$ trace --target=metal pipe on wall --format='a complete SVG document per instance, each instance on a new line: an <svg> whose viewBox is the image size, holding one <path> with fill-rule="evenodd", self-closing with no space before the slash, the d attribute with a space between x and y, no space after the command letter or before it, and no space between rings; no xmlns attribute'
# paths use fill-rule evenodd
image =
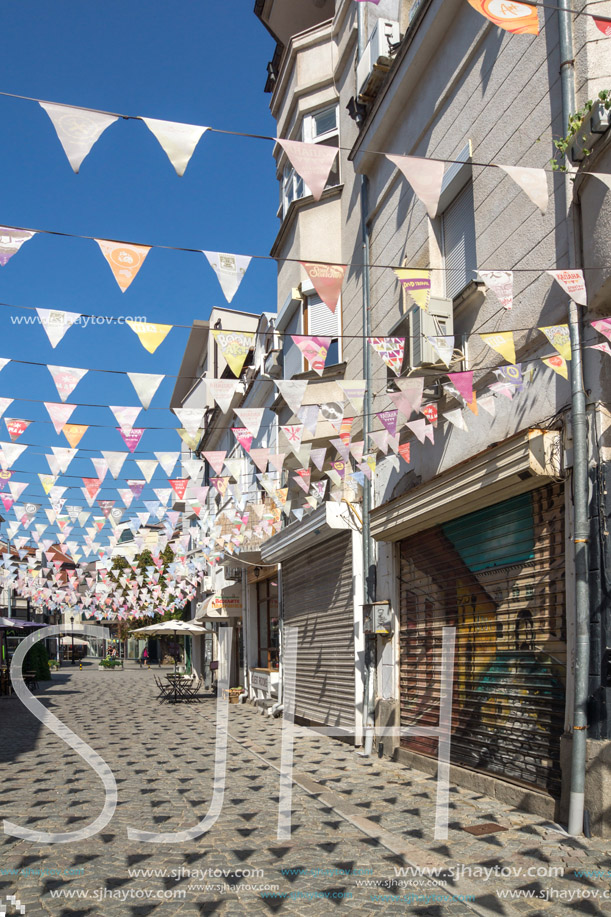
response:
<svg viewBox="0 0 611 917"><path fill-rule="evenodd" d="M571 300L569 304L569 330L571 346L571 416L573 447L573 486L575 593L575 669L568 832L572 835L581 835L584 824L587 726L587 711L589 687L590 645L588 554L589 524L589 500L587 422L585 389L584 385L580 319L577 305ZM558 11L563 129L568 133L570 117L576 110L574 66L573 35L571 0L567 1ZM577 255L573 234L569 232L572 263L576 267Z"/></svg>

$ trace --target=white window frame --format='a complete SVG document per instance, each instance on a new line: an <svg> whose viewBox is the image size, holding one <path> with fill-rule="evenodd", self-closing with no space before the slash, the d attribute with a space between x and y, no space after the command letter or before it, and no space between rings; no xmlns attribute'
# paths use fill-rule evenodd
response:
<svg viewBox="0 0 611 917"><path fill-rule="evenodd" d="M337 137L337 144L339 148L339 107L336 102L304 115L302 122L300 141L311 143L324 143L333 138ZM282 218L285 218L292 202L310 196L312 192L303 180L296 172L288 160L282 172L281 187L281 202ZM335 128L316 134L316 118L332 110L335 110ZM339 169L338 172L338 181L339 185Z"/></svg>

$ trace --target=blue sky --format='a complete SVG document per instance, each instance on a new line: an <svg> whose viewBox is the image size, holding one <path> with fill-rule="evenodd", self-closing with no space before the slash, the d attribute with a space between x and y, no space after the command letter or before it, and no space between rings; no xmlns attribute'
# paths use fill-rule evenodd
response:
<svg viewBox="0 0 611 917"><path fill-rule="evenodd" d="M253 0L218 3L107 0L104 4L59 0L51 4L23 0L3 6L0 39L0 91L115 112L271 135L275 132L263 86L275 43L252 13ZM276 235L278 193L271 142L205 133L183 178L179 178L158 143L143 122L119 120L103 134L75 176L47 115L36 103L0 96L0 175L0 224L132 241L266 256ZM0 303L118 316L146 316L149 321L185 324L208 317L211 307L226 303L204 255L153 249L131 287L122 294L95 242L38 234L0 270ZM54 350L40 326L13 325L10 317L32 314L0 306L0 356L19 360L110 370L177 374L189 331L175 328L153 356L147 353L127 326L74 326ZM16 398L4 416L35 420L18 442L33 444L16 464L13 480L31 481L22 498L49 505L35 473L49 473L45 455L52 445L68 446L63 435L57 436L41 401L60 401L47 368L11 363L0 374L0 396ZM69 422L95 425L83 437L79 454L58 484L81 487L80 476L95 476L89 455L99 456L99 449L122 450L124 446L108 408L87 405L139 405L138 399L127 376L89 373L68 400L79 405ZM152 458L153 451L180 449L176 418L166 409L176 380L167 377L136 425L167 428L146 432L133 458ZM231 308L255 312L275 308L275 262L253 261ZM108 474L99 498L118 499L114 480ZM155 499L150 486L168 486L160 468L142 498ZM85 505L80 489L67 492L67 503ZM128 458L122 478L142 476ZM9 440L3 419L0 440Z"/></svg>

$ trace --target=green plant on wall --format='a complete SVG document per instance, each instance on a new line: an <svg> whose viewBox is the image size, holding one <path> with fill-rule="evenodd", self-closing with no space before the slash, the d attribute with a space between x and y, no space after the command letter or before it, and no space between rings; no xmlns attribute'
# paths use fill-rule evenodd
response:
<svg viewBox="0 0 611 917"><path fill-rule="evenodd" d="M49 656L46 649L42 644L38 643L33 645L28 651L25 658L23 666L23 671L35 671L37 680L50 680Z"/></svg>
<svg viewBox="0 0 611 917"><path fill-rule="evenodd" d="M567 172L568 168L566 163L569 152L573 144L578 137L580 129L585 120L592 110L596 102L601 102L606 110L611 110L611 90L601 90L596 100L588 100L581 109L569 116L568 132L566 136L553 141L557 151L551 161L552 170ZM583 154L588 157L592 151L584 147ZM581 138L584 142L588 139L584 132Z"/></svg>

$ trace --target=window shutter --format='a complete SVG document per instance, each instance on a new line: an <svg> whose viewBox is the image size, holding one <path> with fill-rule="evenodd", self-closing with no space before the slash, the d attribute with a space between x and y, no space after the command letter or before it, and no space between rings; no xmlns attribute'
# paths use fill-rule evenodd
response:
<svg viewBox="0 0 611 917"><path fill-rule="evenodd" d="M285 330L285 335L283 339L283 375L284 379L290 379L295 375L303 371L303 357L299 348L295 345L290 336L292 334L302 334L300 309L296 309L294 314L289 321Z"/></svg>
<svg viewBox="0 0 611 917"><path fill-rule="evenodd" d="M313 336L318 336L329 337L332 339L339 337L340 327L340 310L341 306L339 301L334 314L317 295L308 297L308 335Z"/></svg>
<svg viewBox="0 0 611 917"><path fill-rule="evenodd" d="M443 213L443 231L445 266L445 294L447 298L455 298L475 276L476 262L476 248L473 191L472 183L470 181L460 192Z"/></svg>

